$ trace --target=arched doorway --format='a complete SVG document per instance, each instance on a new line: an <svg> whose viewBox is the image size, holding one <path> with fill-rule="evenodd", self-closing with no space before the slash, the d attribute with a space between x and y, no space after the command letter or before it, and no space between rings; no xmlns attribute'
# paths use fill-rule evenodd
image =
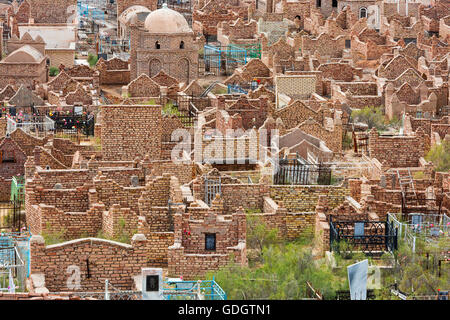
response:
<svg viewBox="0 0 450 320"><path fill-rule="evenodd" d="M189 83L190 77L190 64L188 59L184 58L181 58L178 64L179 66L179 71L178 73L179 77L179 81Z"/></svg>
<svg viewBox="0 0 450 320"><path fill-rule="evenodd" d="M156 59L152 59L149 64L149 76L152 77L158 74L161 70L162 65L160 60Z"/></svg>

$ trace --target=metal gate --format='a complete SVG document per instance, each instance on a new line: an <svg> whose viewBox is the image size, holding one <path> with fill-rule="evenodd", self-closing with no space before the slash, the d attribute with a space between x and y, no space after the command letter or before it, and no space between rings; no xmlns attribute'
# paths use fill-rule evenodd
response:
<svg viewBox="0 0 450 320"><path fill-rule="evenodd" d="M26 227L26 222L23 214L22 216L21 207L22 203L20 201L15 200L11 201L5 202L0 203L0 230L3 231L3 230L15 232L20 231L22 227Z"/></svg>
<svg viewBox="0 0 450 320"><path fill-rule="evenodd" d="M221 194L221 178L219 175L218 179L210 179L206 178L205 181L205 203L209 206L211 206L212 200L215 198L216 194L222 195Z"/></svg>

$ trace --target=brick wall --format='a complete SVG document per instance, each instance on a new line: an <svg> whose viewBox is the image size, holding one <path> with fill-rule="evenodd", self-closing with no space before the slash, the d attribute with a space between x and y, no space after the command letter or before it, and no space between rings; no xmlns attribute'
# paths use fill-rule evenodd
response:
<svg viewBox="0 0 450 320"><path fill-rule="evenodd" d="M397 168L404 167L419 167L419 158L424 156L425 152L425 139L426 135L420 127L417 131L415 136L379 136L375 129L371 129L369 136L369 153L372 158L375 158L382 163L386 162L389 167Z"/></svg>
<svg viewBox="0 0 450 320"><path fill-rule="evenodd" d="M101 106L102 118L102 124L101 137L103 158L106 160L132 160L137 156L143 158L147 153L153 161L161 158L161 106L137 105L131 106L118 105L114 106Z"/></svg>
<svg viewBox="0 0 450 320"><path fill-rule="evenodd" d="M298 213L299 212L314 212L320 195L325 195L328 199L329 205L333 208L343 202L350 193L349 187L343 184L339 186L317 186L303 185L293 186L271 185L270 188L270 197L275 201L283 204L283 207L286 208L288 212Z"/></svg>
<svg viewBox="0 0 450 320"><path fill-rule="evenodd" d="M46 286L50 292L73 291L73 289L67 287L68 280L72 273L68 267L75 266L80 268L81 291L100 291L104 290L106 278L114 287L124 290L130 290L134 287L133 276L141 275L141 268L156 266L150 263L158 249L154 247L155 241L147 241L144 235L135 235L131 245L100 239L90 238L80 239L45 247L42 236L33 236L31 240L31 274L44 274Z"/></svg>
<svg viewBox="0 0 450 320"><path fill-rule="evenodd" d="M74 0L58 0L57 2L50 0L26 0L29 2L31 10L31 16L34 20L35 23L67 23L69 18L74 15L77 9L77 2Z"/></svg>

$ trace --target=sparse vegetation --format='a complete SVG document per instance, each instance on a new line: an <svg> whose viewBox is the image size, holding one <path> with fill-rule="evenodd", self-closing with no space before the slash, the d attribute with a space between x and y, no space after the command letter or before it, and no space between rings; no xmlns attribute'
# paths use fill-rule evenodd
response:
<svg viewBox="0 0 450 320"><path fill-rule="evenodd" d="M386 127L384 116L382 112L382 107L365 107L359 110L353 110L351 116L353 120L367 124L369 129L374 127L378 130L384 130Z"/></svg>
<svg viewBox="0 0 450 320"><path fill-rule="evenodd" d="M45 245L50 245L60 243L66 241L64 235L65 237L66 229L62 228L58 231L49 231L47 230L51 230L51 226L49 222L46 223L46 227L45 229L41 234L45 241Z"/></svg>
<svg viewBox="0 0 450 320"><path fill-rule="evenodd" d="M98 60L98 56L95 55L91 53L89 53L87 60L90 66L91 67L95 66Z"/></svg>
<svg viewBox="0 0 450 320"><path fill-rule="evenodd" d="M450 141L446 140L444 140L441 144L433 146L428 153L425 158L427 161L431 161L436 166L436 170L444 172L450 170Z"/></svg>
<svg viewBox="0 0 450 320"><path fill-rule="evenodd" d="M163 107L162 111L163 115L172 115L181 116L181 114L176 106L169 102Z"/></svg>
<svg viewBox="0 0 450 320"><path fill-rule="evenodd" d="M126 228L126 220L122 217L120 217L118 223L118 228L115 232L115 236L111 237L107 235L101 230L100 229L95 237L118 242L120 242L129 244L131 243L131 239L134 234L137 233L137 230L131 230L127 231Z"/></svg>
<svg viewBox="0 0 450 320"><path fill-rule="evenodd" d="M263 245L261 264L255 267L241 267L231 263L226 267L217 272L209 272L209 277L215 276L215 279L227 293L229 299L302 299L307 297L307 280L317 290L319 290L325 299L334 299L337 290L346 289L346 270L336 272L324 261L314 259L311 248L312 236L308 231L296 241L288 243L267 243Z"/></svg>
<svg viewBox="0 0 450 320"><path fill-rule="evenodd" d="M56 67L50 67L49 71L49 75L52 77L57 76L59 73L59 69Z"/></svg>

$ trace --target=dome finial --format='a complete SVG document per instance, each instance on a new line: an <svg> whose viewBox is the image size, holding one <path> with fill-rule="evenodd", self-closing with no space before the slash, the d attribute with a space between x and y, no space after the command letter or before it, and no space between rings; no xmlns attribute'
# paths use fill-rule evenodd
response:
<svg viewBox="0 0 450 320"><path fill-rule="evenodd" d="M167 9L168 7L166 2L165 1L162 5L162 8Z"/></svg>

